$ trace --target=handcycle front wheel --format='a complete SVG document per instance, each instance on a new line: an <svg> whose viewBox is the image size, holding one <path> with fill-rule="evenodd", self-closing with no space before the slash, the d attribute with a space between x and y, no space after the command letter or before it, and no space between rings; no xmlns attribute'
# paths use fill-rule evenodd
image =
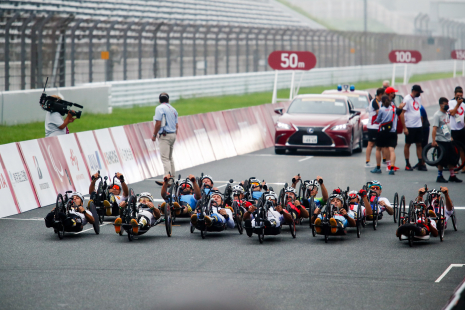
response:
<svg viewBox="0 0 465 310"><path fill-rule="evenodd" d="M172 221L170 209L170 205L167 203L165 203L164 210L164 214L165 226L166 232L168 237L171 237L172 231Z"/></svg>
<svg viewBox="0 0 465 310"><path fill-rule="evenodd" d="M393 217L394 223L397 223L397 219L398 211L397 211L399 207L399 196L397 192L396 191L394 198L393 206L394 212Z"/></svg>
<svg viewBox="0 0 465 310"><path fill-rule="evenodd" d="M190 233L194 233L195 229L195 228L191 223L190 229Z"/></svg>
<svg viewBox="0 0 465 310"><path fill-rule="evenodd" d="M128 231L128 239L129 241L133 241L134 240L134 236L132 232L130 231Z"/></svg>
<svg viewBox="0 0 465 310"><path fill-rule="evenodd" d="M292 221L291 225L290 223L289 225L291 232L292 237L295 238L296 238L296 225L295 221Z"/></svg>
<svg viewBox="0 0 465 310"><path fill-rule="evenodd" d="M261 231L258 235L258 236L260 244L262 244L264 240L264 229L263 227Z"/></svg>
<svg viewBox="0 0 465 310"><path fill-rule="evenodd" d="M207 232L208 231L204 230L199 231L201 232L201 235L202 239L205 239L206 237Z"/></svg>
<svg viewBox="0 0 465 310"><path fill-rule="evenodd" d="M456 223L457 219L456 221L455 211L451 216L451 218L454 230L457 231L457 221Z"/></svg>

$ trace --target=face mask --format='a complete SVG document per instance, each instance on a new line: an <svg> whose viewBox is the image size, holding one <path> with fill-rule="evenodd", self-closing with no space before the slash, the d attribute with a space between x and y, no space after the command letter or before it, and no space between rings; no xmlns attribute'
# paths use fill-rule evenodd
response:
<svg viewBox="0 0 465 310"><path fill-rule="evenodd" d="M262 195L262 193L260 192L252 192L252 195L253 199L259 199Z"/></svg>
<svg viewBox="0 0 465 310"><path fill-rule="evenodd" d="M415 96L416 98L419 97L420 97L420 93L417 93Z"/></svg>
<svg viewBox="0 0 465 310"><path fill-rule="evenodd" d="M444 107L444 110L447 111L449 110L449 106L447 103Z"/></svg>

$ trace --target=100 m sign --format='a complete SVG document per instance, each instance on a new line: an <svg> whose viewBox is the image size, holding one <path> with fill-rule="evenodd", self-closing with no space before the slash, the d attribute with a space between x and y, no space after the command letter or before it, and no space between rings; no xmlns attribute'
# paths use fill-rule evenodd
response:
<svg viewBox="0 0 465 310"><path fill-rule="evenodd" d="M393 63L404 63L408 64L409 63L414 63L412 64L418 63L421 61L422 57L421 53L419 51L411 50L394 50L389 53L389 60Z"/></svg>

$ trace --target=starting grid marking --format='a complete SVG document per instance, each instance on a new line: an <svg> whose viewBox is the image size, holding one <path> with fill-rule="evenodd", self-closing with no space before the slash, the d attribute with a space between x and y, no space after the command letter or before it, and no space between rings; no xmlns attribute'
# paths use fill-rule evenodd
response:
<svg viewBox="0 0 465 310"><path fill-rule="evenodd" d="M463 267L465 264L451 264L443 273L441 276L436 279L435 283L439 283L448 273L452 268L457 267Z"/></svg>

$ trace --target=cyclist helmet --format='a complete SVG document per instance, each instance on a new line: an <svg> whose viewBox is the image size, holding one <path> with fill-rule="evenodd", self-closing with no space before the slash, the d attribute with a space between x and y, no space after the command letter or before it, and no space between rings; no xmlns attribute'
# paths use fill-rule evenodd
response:
<svg viewBox="0 0 465 310"><path fill-rule="evenodd" d="M153 196L148 192L143 192L139 195L139 199L142 198L148 198L152 203L153 201Z"/></svg>
<svg viewBox="0 0 465 310"><path fill-rule="evenodd" d="M358 198L356 197L360 198L357 191L353 190L348 193L348 198L351 199Z"/></svg>
<svg viewBox="0 0 465 310"><path fill-rule="evenodd" d="M79 192L74 192L70 195L71 199L75 196L78 196L81 200L83 205L84 201L84 196Z"/></svg>
<svg viewBox="0 0 465 310"><path fill-rule="evenodd" d="M201 178L201 181L202 183L204 179L208 179L210 180L212 185L214 184L214 182L211 176L209 175L205 175Z"/></svg>
<svg viewBox="0 0 465 310"><path fill-rule="evenodd" d="M335 198L340 200L343 205L344 203L344 199L342 195L338 194L332 194L330 195L328 200L330 201Z"/></svg>
<svg viewBox="0 0 465 310"><path fill-rule="evenodd" d="M179 185L181 189L188 188L193 189L193 184L190 180L186 179L185 179L181 181Z"/></svg>
<svg viewBox="0 0 465 310"><path fill-rule="evenodd" d="M210 196L213 197L215 195L217 195L221 197L221 200L223 203L224 199L223 194L217 190L211 190L210 192Z"/></svg>
<svg viewBox="0 0 465 310"><path fill-rule="evenodd" d="M295 189L292 187L288 187L285 189L285 193L293 193L295 196L296 192Z"/></svg>
<svg viewBox="0 0 465 310"><path fill-rule="evenodd" d="M317 189L321 186L320 185L317 179L315 179L313 180L305 181L305 186L306 184L307 189L312 190L316 187Z"/></svg>
<svg viewBox="0 0 465 310"><path fill-rule="evenodd" d="M438 190L434 189L430 192L431 197L432 196L439 196L440 194L440 192Z"/></svg>
<svg viewBox="0 0 465 310"><path fill-rule="evenodd" d="M260 186L260 182L259 180L255 178L256 179L251 179L249 182L251 188L261 187Z"/></svg>
<svg viewBox="0 0 465 310"><path fill-rule="evenodd" d="M276 193L274 191L270 191L266 193L265 194L265 199L268 200L276 200L276 202L278 198Z"/></svg>
<svg viewBox="0 0 465 310"><path fill-rule="evenodd" d="M109 184L108 188L111 189L116 188L114 189L121 190L122 188L122 186L120 180L118 178L114 178L113 182Z"/></svg>
<svg viewBox="0 0 465 310"><path fill-rule="evenodd" d="M374 187L376 188L377 187L380 189L382 189L382 186L380 182L376 180L373 180L369 186L370 189Z"/></svg>
<svg viewBox="0 0 465 310"><path fill-rule="evenodd" d="M244 194L244 188L240 185L235 185L232 190L235 195L240 194Z"/></svg>

